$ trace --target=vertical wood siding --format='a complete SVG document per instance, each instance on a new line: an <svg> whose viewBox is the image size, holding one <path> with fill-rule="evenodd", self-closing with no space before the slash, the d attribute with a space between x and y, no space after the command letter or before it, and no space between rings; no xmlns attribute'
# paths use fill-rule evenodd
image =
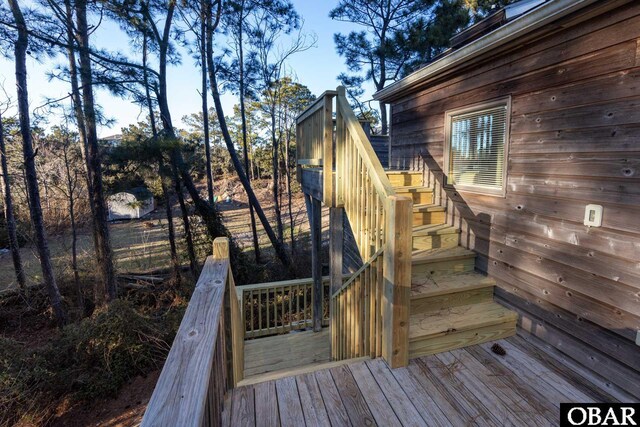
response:
<svg viewBox="0 0 640 427"><path fill-rule="evenodd" d="M579 354L588 354L594 360L605 356L621 362L621 377L640 378L640 349L633 342L640 327L640 2L632 2L595 17L572 16L557 25L554 33L523 44L514 41L512 49L393 102L391 165L415 164L416 157L442 181L445 111L508 95L512 96L511 129L506 198L477 195L445 189L443 198L448 207L448 222L462 229L462 244L479 252L477 267L498 280L498 295L524 313L522 325L577 358ZM604 205L603 227L590 229L582 224L585 204ZM559 340L557 332L570 333L572 340ZM594 339L593 330L608 330Z"/></svg>

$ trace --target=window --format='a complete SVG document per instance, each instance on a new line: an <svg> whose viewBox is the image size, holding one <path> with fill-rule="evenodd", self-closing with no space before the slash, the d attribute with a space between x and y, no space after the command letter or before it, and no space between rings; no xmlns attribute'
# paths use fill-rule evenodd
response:
<svg viewBox="0 0 640 427"><path fill-rule="evenodd" d="M506 177L510 104L510 99L500 100L446 113L445 130L445 171L447 175L447 184L453 186L457 189L504 196Z"/></svg>

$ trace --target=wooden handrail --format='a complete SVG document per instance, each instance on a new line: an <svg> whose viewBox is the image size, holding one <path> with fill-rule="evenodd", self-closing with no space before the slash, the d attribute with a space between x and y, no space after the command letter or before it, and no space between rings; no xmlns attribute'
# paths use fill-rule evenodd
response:
<svg viewBox="0 0 640 427"><path fill-rule="evenodd" d="M337 95L337 91L328 90L319 95L296 119L296 123L299 124L309 117L309 116L322 107L321 101L327 97L332 98Z"/></svg>
<svg viewBox="0 0 640 427"><path fill-rule="evenodd" d="M335 184L335 195L327 197L327 186L323 189L325 199L332 199L335 207L343 207L349 221L361 258L365 261L363 267L354 274L349 285L332 297L331 323L337 326L331 331L335 358L355 357L365 355L374 357L382 355L392 367L405 366L408 362L408 331L409 297L411 278L411 222L412 202L409 198L397 196L367 136L347 101L344 88L338 87L336 99Z"/></svg>
<svg viewBox="0 0 640 427"><path fill-rule="evenodd" d="M237 302L235 295L235 287L230 268L228 241L225 237L214 240L214 255L207 258L204 266L159 378L142 420L142 426L220 426L225 393L242 379L243 339Z"/></svg>
<svg viewBox="0 0 640 427"><path fill-rule="evenodd" d="M412 200L396 194L366 134L347 101L344 87L338 87L336 91L327 91L306 109L297 119L297 156L298 180L301 181L303 166L322 165L322 201L326 207L343 208L348 219L361 259L365 260L363 267L356 272L345 287L339 280L339 274L335 274L331 289L340 289L331 296L330 312L333 352L336 359L366 355L374 357L382 355L392 367L405 366L408 362L408 332L409 298L411 276ZM368 311L361 316L357 310L367 307ZM335 98L335 133L333 115L333 98ZM365 338L370 345L362 346L361 338ZM377 322L384 318L384 324ZM375 325L368 324L370 319Z"/></svg>
<svg viewBox="0 0 640 427"><path fill-rule="evenodd" d="M337 109L343 122L351 136L351 142L356 148L363 163L369 171L369 176L380 197L385 198L396 194L394 189L383 168L361 125L347 101L346 97L339 94L336 99Z"/></svg>
<svg viewBox="0 0 640 427"><path fill-rule="evenodd" d="M333 98L337 96L337 91L326 91L321 95L297 118L296 149L297 178L300 183L302 181L302 166L323 166L323 202L328 206L333 203L333 120L332 116L333 108Z"/></svg>
<svg viewBox="0 0 640 427"><path fill-rule="evenodd" d="M343 291L348 288L357 277L365 271L368 266L384 252L384 248L381 248L368 260L357 270L352 274L342 286L342 287L335 291L332 295L332 297L336 296Z"/></svg>

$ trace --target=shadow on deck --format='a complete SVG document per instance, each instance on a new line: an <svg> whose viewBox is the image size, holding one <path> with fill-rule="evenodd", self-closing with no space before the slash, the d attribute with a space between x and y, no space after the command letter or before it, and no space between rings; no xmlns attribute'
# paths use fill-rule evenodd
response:
<svg viewBox="0 0 640 427"><path fill-rule="evenodd" d="M237 426L266 425L270 426L363 425L531 425L542 426L559 424L559 402L598 402L628 400L626 395L533 337L528 335L513 337L498 341L507 353L501 357L491 350L492 342L411 360L409 367L390 370L382 359L366 360L361 359L327 368L238 387L232 390L226 398L222 425ZM297 357L296 353L290 352L287 357Z"/></svg>

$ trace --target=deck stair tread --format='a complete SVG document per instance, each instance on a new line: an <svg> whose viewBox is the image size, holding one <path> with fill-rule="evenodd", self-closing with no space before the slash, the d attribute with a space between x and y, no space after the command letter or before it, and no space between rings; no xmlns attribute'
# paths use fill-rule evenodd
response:
<svg viewBox="0 0 640 427"><path fill-rule="evenodd" d="M447 224L428 224L424 225L413 226L413 236L435 235L454 234L462 232L458 228L451 226Z"/></svg>
<svg viewBox="0 0 640 427"><path fill-rule="evenodd" d="M399 170L390 170L388 169L384 172L388 175L421 175L424 173L421 171Z"/></svg>
<svg viewBox="0 0 640 427"><path fill-rule="evenodd" d="M435 204L430 204L426 203L424 204L414 204L413 207L413 212L444 212L446 209L442 206Z"/></svg>
<svg viewBox="0 0 640 427"><path fill-rule="evenodd" d="M415 250L412 254L412 264L417 264L435 262L441 262L458 260L472 258L476 258L476 253L461 246L457 246L452 248L437 248L422 250Z"/></svg>
<svg viewBox="0 0 640 427"><path fill-rule="evenodd" d="M457 332L472 330L505 323L511 323L517 320L517 313L504 307L496 302L490 301L486 302L447 308L431 312L412 314L410 318L409 337L409 342L422 340L426 338L438 337Z"/></svg>
<svg viewBox="0 0 640 427"><path fill-rule="evenodd" d="M433 189L420 185L412 185L410 186L394 186L394 189L396 193L433 193Z"/></svg>
<svg viewBox="0 0 640 427"><path fill-rule="evenodd" d="M495 280L480 273L471 271L452 274L434 277L428 277L423 274L414 275L412 278L411 295L411 299L422 298L428 298L448 294L467 291L495 286Z"/></svg>

